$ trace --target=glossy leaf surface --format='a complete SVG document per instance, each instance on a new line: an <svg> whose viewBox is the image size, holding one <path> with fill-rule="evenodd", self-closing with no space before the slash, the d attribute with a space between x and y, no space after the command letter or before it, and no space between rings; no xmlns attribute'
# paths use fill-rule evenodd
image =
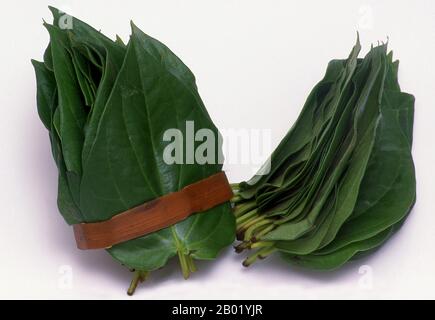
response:
<svg viewBox="0 0 435 320"><path fill-rule="evenodd" d="M113 41L80 20L71 17L71 28L63 29L61 22L65 14L51 7L54 18L53 24L44 24L50 35L50 43L44 55L44 62L32 61L35 69L38 89L37 102L40 118L49 131L53 154L59 170L58 207L68 224L103 221L121 212L184 187L221 171L222 166L216 159L221 150L218 141L219 132L211 120L199 95L193 74L176 55L160 42L148 36L132 24L132 33L126 45L118 38ZM234 238L235 224L229 201L157 232L113 246L107 250L117 260L131 269L150 271L164 266L169 258L178 254L185 274L193 270L192 259L214 259L222 248L231 244ZM213 133L215 161L189 164L184 163L168 164L163 160L164 150L169 142L162 139L167 129L178 129L187 140L187 120L192 122L195 130L206 129ZM202 139L195 139L194 149L203 143Z"/></svg>

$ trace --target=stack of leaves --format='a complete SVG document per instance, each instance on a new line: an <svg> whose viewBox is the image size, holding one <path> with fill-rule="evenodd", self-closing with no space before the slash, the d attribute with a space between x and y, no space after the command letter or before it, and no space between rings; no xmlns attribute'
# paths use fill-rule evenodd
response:
<svg viewBox="0 0 435 320"><path fill-rule="evenodd" d="M414 105L414 96L401 92L397 78L398 62L392 60L392 52L387 53L387 45L383 44L372 48L363 59L357 58L360 48L359 40L347 59L330 61L324 77L312 90L297 121L271 155L267 174L258 174L249 181L235 185L236 195L234 199L238 239L242 241L235 249L240 252L246 249L256 250L244 262L245 267L275 252L280 252L283 258L290 263L317 269L327 270L336 268L353 258L372 251L386 241L402 224L413 206L416 196L415 172L411 153Z"/></svg>
<svg viewBox="0 0 435 320"><path fill-rule="evenodd" d="M54 8L50 8L54 17L53 25L45 24L50 36L50 43L45 53L43 62L32 61L36 72L37 84L37 102L39 115L49 133L53 155L59 171L58 186L58 208L68 224L104 221L119 213L148 201L178 190L221 171L219 162L202 164L168 164L163 160L164 148L168 143L163 141L163 134L168 129L176 128L186 137L186 121L193 121L196 127L212 130L215 135L219 135L198 93L193 74L166 46L145 34L132 24L132 34L126 45L118 38L113 41L80 20L68 16ZM230 203L227 202L155 233L119 244L107 249L111 256L135 272L130 294L139 281L143 281L148 272L163 267L171 257L178 255L184 276L195 270L194 259L214 259L220 250L234 241L235 225ZM220 146L216 143L216 155ZM195 147L202 142L196 140Z"/></svg>

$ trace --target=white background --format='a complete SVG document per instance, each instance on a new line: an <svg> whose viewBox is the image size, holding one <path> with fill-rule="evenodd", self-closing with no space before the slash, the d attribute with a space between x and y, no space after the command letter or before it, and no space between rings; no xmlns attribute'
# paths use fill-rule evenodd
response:
<svg viewBox="0 0 435 320"><path fill-rule="evenodd" d="M0 17L0 205L0 298L124 298L131 274L102 251L80 251L76 249L71 228L64 223L56 208L56 169L51 156L48 137L36 113L34 76L30 58L41 59L49 37L42 25L42 18L52 21L46 5L52 4L85 21L112 37L117 33L128 40L130 18L145 32L168 45L196 74L200 92L211 115L218 127L271 129L273 146L283 137L296 118L309 91L322 76L330 59L346 57L354 43L359 29L364 54L372 43L389 39L389 43L400 63L400 82L403 90L414 94L416 98L413 153L417 172L418 201L406 224L390 241L375 254L332 273L319 273L295 269L273 257L245 270L240 263L242 259L229 248L214 262L197 263L200 270L187 281L183 281L176 261L152 275L149 281L140 287L133 299L153 299L228 298L232 299L373 298L435 298L435 159L434 146L435 98L435 2L431 1L257 1L253 0L211 1L202 0L156 1L2 1ZM62 285L63 270L72 270L72 288ZM228 174L232 182L247 179L248 175L230 170Z"/></svg>

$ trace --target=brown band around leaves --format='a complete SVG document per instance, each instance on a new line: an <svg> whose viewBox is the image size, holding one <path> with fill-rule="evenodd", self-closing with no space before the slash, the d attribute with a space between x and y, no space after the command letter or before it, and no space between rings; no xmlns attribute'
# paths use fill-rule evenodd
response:
<svg viewBox="0 0 435 320"><path fill-rule="evenodd" d="M73 225L74 233L78 249L95 249L104 248L148 234L170 226L177 223L195 213L203 212L231 199L233 192L223 171L207 178L187 186L180 191L168 194L116 215L110 219L105 221L92 223L82 223Z"/></svg>

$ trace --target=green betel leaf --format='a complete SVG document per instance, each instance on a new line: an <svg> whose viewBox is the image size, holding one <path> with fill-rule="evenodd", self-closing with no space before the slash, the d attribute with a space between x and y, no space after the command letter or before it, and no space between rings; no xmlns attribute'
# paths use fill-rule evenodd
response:
<svg viewBox="0 0 435 320"><path fill-rule="evenodd" d="M97 135L85 164L81 192L81 206L84 212L93 213L87 217L90 221L110 218L115 213L120 212L144 202L175 191L220 171L221 165L190 165L166 164L162 157L165 145L161 140L166 130L173 128L180 128L186 137L185 120L192 121L201 128L209 128L218 134L201 104L198 96L191 85L187 87L176 69L168 69L165 55L157 57L148 53L147 49L146 35L133 26L133 33L127 48L126 56L111 95L106 105ZM210 209L207 214L195 215L167 230L114 246L109 251L114 257L128 266L142 270L154 270L163 266L168 258L179 252L200 259L213 259L221 248L231 243L234 232L233 220L229 203ZM141 247L146 248L143 254L131 254ZM160 252L147 254L149 247Z"/></svg>
<svg viewBox="0 0 435 320"><path fill-rule="evenodd" d="M384 243L391 235L394 229L390 228L371 238L350 244L328 255L293 255L285 253L282 254L283 259L291 264L293 264L312 269L323 270L335 270L343 265L353 257L358 254L376 249L378 247Z"/></svg>
<svg viewBox="0 0 435 320"><path fill-rule="evenodd" d="M326 270L338 268L350 259L372 252L389 238L403 223L413 207L416 197L415 175L411 152L414 104L414 97L401 91L397 80L398 62L392 61L392 53L387 53L387 45L380 45L371 49L364 59L357 59L359 47L358 41L347 60L335 60L329 64L325 78L316 85L306 102L299 118L271 156L271 171L266 175L258 175L249 181L241 183L235 187L236 195L234 199L238 239L242 241L236 248L237 252L247 249L257 250L244 261L245 266L278 251L287 262L312 268Z"/></svg>
<svg viewBox="0 0 435 320"><path fill-rule="evenodd" d="M126 45L118 38L114 42L78 19L68 16L54 8L50 8L54 17L53 25L45 24L50 34L50 43L44 55L44 62L32 61L36 71L38 90L37 103L41 120L50 132L53 154L59 170L58 207L68 224L105 221L117 214L211 176L222 171L220 134L211 119L199 95L193 74L174 53L161 43L145 34L132 23L132 35ZM202 213L194 215L172 226L154 233L115 245L107 250L113 257L128 268L137 270L129 293L133 291L138 282L143 281L147 272L163 267L169 258L178 255L185 278L195 269L194 259L214 259L222 249L234 241L235 223L230 204L226 202ZM171 143L181 150L181 162L169 163L164 158L167 148ZM170 130L176 130L181 140L169 140L164 136ZM208 134L196 136L189 136L199 130L206 130ZM205 161L197 161L196 152L205 155ZM65 28L61 21L69 18L70 28ZM184 146L192 139L192 153Z"/></svg>

